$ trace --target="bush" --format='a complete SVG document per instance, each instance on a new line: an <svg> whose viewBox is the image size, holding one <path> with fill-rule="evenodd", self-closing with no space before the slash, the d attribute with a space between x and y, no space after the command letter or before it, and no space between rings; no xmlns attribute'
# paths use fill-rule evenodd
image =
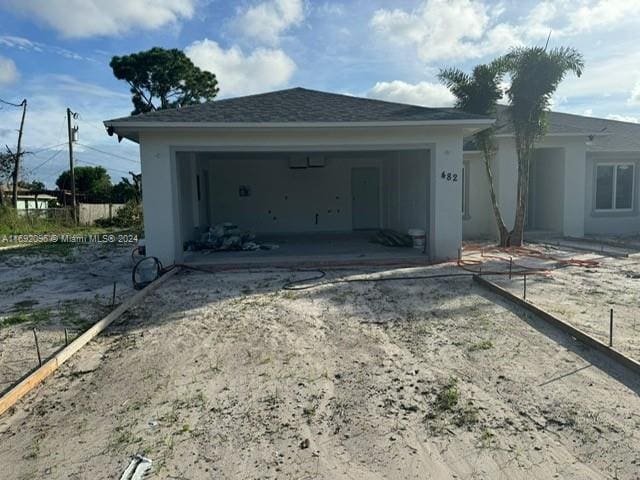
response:
<svg viewBox="0 0 640 480"><path fill-rule="evenodd" d="M143 214L142 205L134 200L130 200L121 208L117 212L111 219L100 219L95 222L97 226L106 227L114 227L131 229L137 232L143 232Z"/></svg>
<svg viewBox="0 0 640 480"><path fill-rule="evenodd" d="M45 216L47 214L37 214L32 211L28 214L20 213L14 208L7 206L0 206L0 234L24 234L47 233L55 232L62 228L67 228L73 226L72 212L61 209L55 211L59 216L52 218Z"/></svg>

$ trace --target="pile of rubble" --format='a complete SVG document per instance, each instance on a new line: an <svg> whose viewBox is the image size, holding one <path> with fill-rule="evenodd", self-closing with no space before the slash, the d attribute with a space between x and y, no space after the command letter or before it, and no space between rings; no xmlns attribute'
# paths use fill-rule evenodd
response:
<svg viewBox="0 0 640 480"><path fill-rule="evenodd" d="M251 251L260 249L264 247L255 242L255 235L251 232L247 230L243 230L233 223L227 222L210 227L208 231L202 234L199 241L188 241L185 245L185 250L192 251L202 250L223 251ZM269 246L263 246L267 248L272 248Z"/></svg>

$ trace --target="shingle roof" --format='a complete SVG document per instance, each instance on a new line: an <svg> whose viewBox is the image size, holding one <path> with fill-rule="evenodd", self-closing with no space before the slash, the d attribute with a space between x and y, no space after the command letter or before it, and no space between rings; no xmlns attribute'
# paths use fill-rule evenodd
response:
<svg viewBox="0 0 640 480"><path fill-rule="evenodd" d="M105 123L146 122L178 122L195 123L200 122L223 123L275 123L304 122L379 122L414 121L488 120L487 117L470 114L453 109L424 107L318 91L301 88L294 88L285 90L215 101L173 109L158 111L106 121Z"/></svg>
<svg viewBox="0 0 640 480"><path fill-rule="evenodd" d="M607 120L549 111L547 115L548 130L548 134L570 134L582 135L597 134L606 127L605 123ZM508 107L499 104L497 109L496 132L499 135L512 135L514 132L513 126L509 121Z"/></svg>
<svg viewBox="0 0 640 480"><path fill-rule="evenodd" d="M554 135L595 135L594 139L587 148L588 151L640 151L640 124L612 120L551 111L547 115L548 126L547 135ZM506 106L499 105L497 110L496 131L497 135L514 135L513 126L508 121L508 112ZM475 150L477 147L471 138L466 138L464 146L464 150Z"/></svg>

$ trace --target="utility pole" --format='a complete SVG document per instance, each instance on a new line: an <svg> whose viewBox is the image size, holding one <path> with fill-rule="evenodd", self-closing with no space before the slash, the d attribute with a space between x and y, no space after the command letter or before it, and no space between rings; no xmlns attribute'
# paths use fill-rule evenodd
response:
<svg viewBox="0 0 640 480"><path fill-rule="evenodd" d="M71 183L72 199L72 207L74 223L77 223L78 218L77 215L76 189L75 184L75 180L74 163L73 152L74 130L71 124L72 117L76 118L76 114L72 112L70 108L67 108L68 139L69 156L70 172Z"/></svg>
<svg viewBox="0 0 640 480"><path fill-rule="evenodd" d="M21 147L27 104L27 100L25 99L19 104L14 104L7 102L2 102L14 106L23 108L18 136L17 151L13 156L14 158L14 167L12 177L13 184L12 193L12 203L14 208L17 208L17 197L18 181L20 162L20 158L22 154Z"/></svg>

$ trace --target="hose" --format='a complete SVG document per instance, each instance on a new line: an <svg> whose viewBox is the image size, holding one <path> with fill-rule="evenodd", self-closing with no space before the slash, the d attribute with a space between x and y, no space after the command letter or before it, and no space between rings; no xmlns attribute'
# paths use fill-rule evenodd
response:
<svg viewBox="0 0 640 480"><path fill-rule="evenodd" d="M481 269L484 260L459 258L455 264L466 273L444 273L420 275L411 275L338 279L321 282L315 282L326 277L326 272L318 268L313 269L293 270L297 272L318 272L313 276L287 282L282 286L282 290L293 291L301 291L329 285L356 283L421 280L445 278L471 277L475 275L506 275L515 276L538 275L547 275L556 270L572 266L589 267L596 267L600 264L595 260L565 259L554 257L536 249L524 247L484 247L480 245L468 245L464 251L480 251L482 258L509 263L511 268L503 270L493 270ZM170 269L179 266L183 268L206 273L217 273L217 271L195 265L179 264L163 269L162 265L156 257L145 257L137 263L133 273L134 286L142 288ZM136 283L135 274L141 262L150 258L155 260L158 273L153 280ZM543 268L517 264L511 258L507 259L495 253L503 253L512 256L528 257L552 261L555 265Z"/></svg>
<svg viewBox="0 0 640 480"><path fill-rule="evenodd" d="M132 282L135 289L139 290L147 286L169 270L173 268L173 265L167 269L164 268L160 260L156 257L151 256L149 257L144 257L137 261L132 271Z"/></svg>
<svg viewBox="0 0 640 480"><path fill-rule="evenodd" d="M387 277L352 278L344 279L339 279L323 282L304 285L308 282L321 279L326 276L326 272L319 270L299 270L303 272L318 271L319 275L312 277L291 281L283 285L282 289L292 291L306 290L323 286L350 283L382 282L387 281L421 280L441 278L464 277L470 277L474 275L473 273L450 273L423 275L391 276Z"/></svg>

